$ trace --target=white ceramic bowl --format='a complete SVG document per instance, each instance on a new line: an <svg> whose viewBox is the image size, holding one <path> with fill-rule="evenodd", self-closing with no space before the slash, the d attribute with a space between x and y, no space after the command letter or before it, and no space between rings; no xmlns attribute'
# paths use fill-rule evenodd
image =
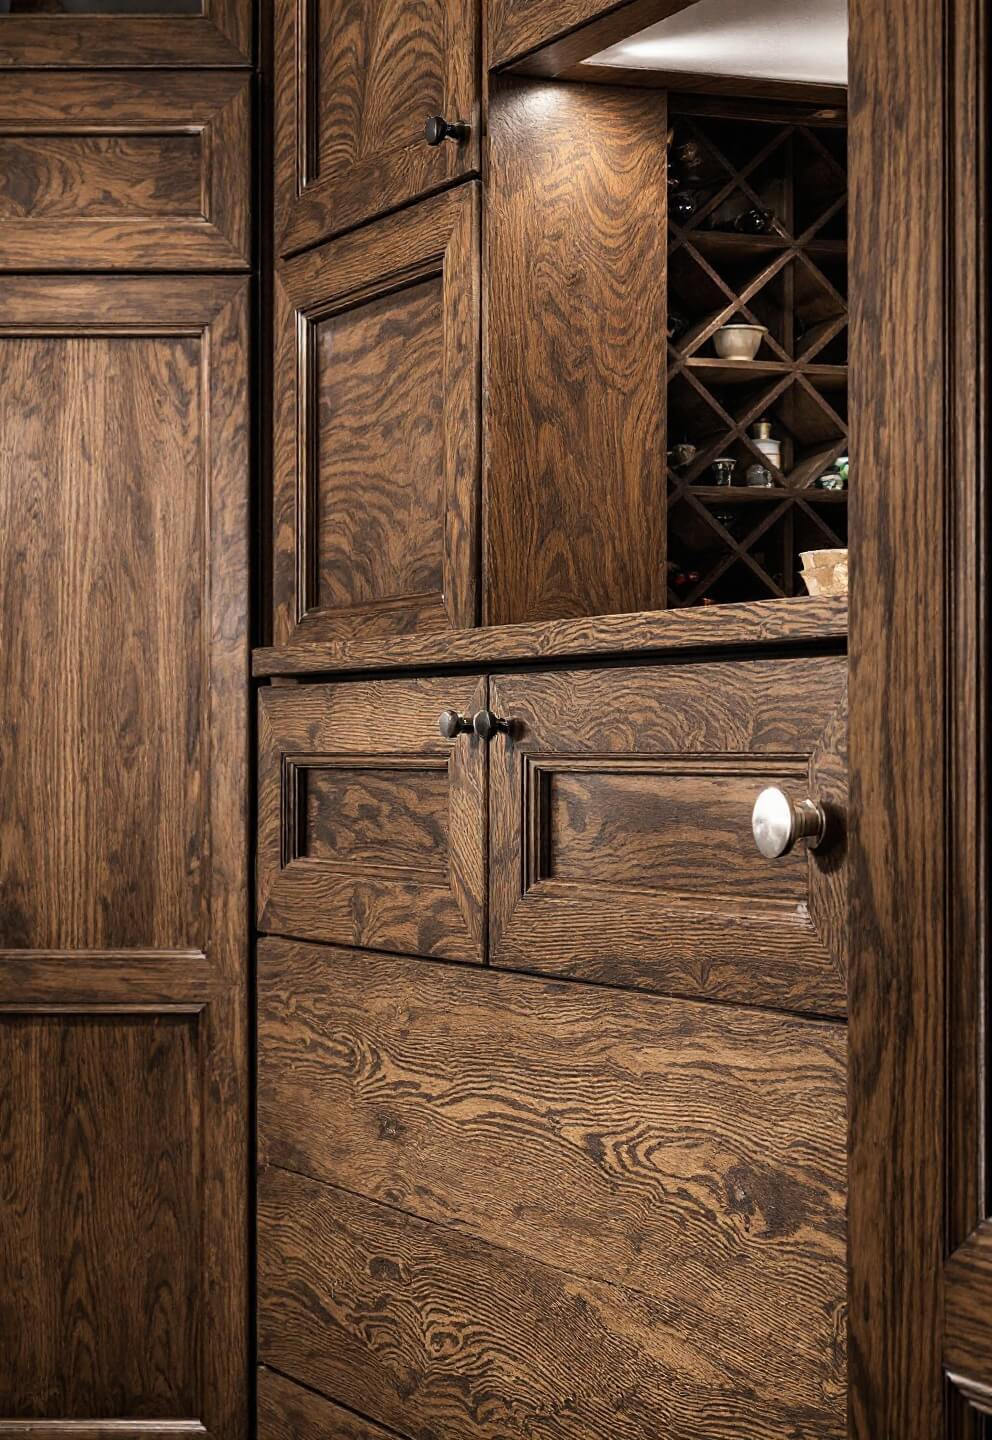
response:
<svg viewBox="0 0 992 1440"><path fill-rule="evenodd" d="M714 346L719 357L728 360L753 360L757 354L763 338L767 332L765 326L745 324L731 324L720 328L714 335Z"/></svg>

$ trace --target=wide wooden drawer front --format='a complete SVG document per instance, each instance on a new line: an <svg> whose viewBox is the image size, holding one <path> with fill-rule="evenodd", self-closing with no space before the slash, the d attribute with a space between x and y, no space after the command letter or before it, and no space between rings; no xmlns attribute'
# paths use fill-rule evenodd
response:
<svg viewBox="0 0 992 1440"><path fill-rule="evenodd" d="M259 1203L260 1360L398 1432L444 1440L500 1440L509 1435L562 1440L720 1440L842 1437L845 1432L845 1028L838 1023L267 939L259 950L259 1123L263 1162Z"/></svg>
<svg viewBox="0 0 992 1440"><path fill-rule="evenodd" d="M343 943L471 961L483 959L485 750L475 736L460 736L456 742L441 739L437 725L440 712L451 708L470 715L484 704L485 685L477 676L450 680L391 681L265 689L259 696L259 806L258 921L260 929Z"/></svg>
<svg viewBox="0 0 992 1440"><path fill-rule="evenodd" d="M491 744L491 959L494 964L667 991L837 1014L845 1009L845 956L846 662L841 656L499 676L491 682L491 707L512 726ZM774 862L759 855L751 833L751 811L758 792L769 784L823 801L831 820L830 841L815 855L802 846Z"/></svg>

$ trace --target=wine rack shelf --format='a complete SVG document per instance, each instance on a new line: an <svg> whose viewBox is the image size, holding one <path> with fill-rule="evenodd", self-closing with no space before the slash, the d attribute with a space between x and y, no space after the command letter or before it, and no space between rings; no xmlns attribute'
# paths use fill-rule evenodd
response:
<svg viewBox="0 0 992 1440"><path fill-rule="evenodd" d="M847 545L847 492L818 488L817 481L847 454L847 184L845 128L835 119L765 119L742 106L736 114L724 104L721 115L671 115L668 272L669 348L666 410L669 452L682 441L697 447L690 464L667 466L668 603L676 607L805 594L799 571L799 552ZM753 360L728 360L718 356L713 338L729 323L762 326L761 345ZM773 465L755 442L757 422L768 421L781 445L781 464ZM712 462L726 457L736 461L735 484L716 486ZM747 468L758 463L771 472L772 486L752 489L744 483Z"/></svg>

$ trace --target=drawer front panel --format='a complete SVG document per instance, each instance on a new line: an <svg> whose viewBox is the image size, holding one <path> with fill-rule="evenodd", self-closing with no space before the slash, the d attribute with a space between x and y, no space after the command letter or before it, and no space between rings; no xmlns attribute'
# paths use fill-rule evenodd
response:
<svg viewBox="0 0 992 1440"><path fill-rule="evenodd" d="M272 688L260 692L258 915L260 929L341 943L475 961L483 957L486 750L473 735L445 741L438 733L438 717L445 708L471 714L485 702L485 682L477 677L440 679Z"/></svg>
<svg viewBox="0 0 992 1440"><path fill-rule="evenodd" d="M491 748L491 956L494 964L666 991L839 1014L845 1009L846 661L841 657L810 658L506 676L491 682L491 706L512 724ZM831 820L827 843L815 854L802 845L778 861L760 856L751 834L751 808L760 790L771 785L822 801Z"/></svg>
<svg viewBox="0 0 992 1440"><path fill-rule="evenodd" d="M263 1361L394 1429L451 1440L502 1436L595 1437L839 1437L845 1433L845 1031L835 1023L482 971L268 940L259 952L259 1124L264 1164L260 1202L260 1348Z"/></svg>
<svg viewBox="0 0 992 1440"><path fill-rule="evenodd" d="M108 270L247 269L249 263L250 79L240 73L94 74L83 72L6 76L0 110L0 268Z"/></svg>

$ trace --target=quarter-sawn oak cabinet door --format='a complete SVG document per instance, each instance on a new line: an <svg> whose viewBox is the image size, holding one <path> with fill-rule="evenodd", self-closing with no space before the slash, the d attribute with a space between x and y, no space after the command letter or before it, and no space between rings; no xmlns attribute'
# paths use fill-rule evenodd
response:
<svg viewBox="0 0 992 1440"><path fill-rule="evenodd" d="M245 66L251 63L253 16L251 0L73 0L70 11L57 9L46 0L20 0L13 14L9 3L0 15L0 66L36 69L118 68L184 66Z"/></svg>
<svg viewBox="0 0 992 1440"><path fill-rule="evenodd" d="M846 800L846 659L818 657L497 676L490 683L490 707L511 726L490 745L490 959L496 965L701 997L841 1016L846 1008L846 886L844 819ZM756 850L750 815L757 793L771 785L822 802L830 820L827 841L815 854L801 844L783 859L767 860Z"/></svg>
<svg viewBox="0 0 992 1440"><path fill-rule="evenodd" d="M130 71L6 74L0 92L0 268L14 270L192 270L249 268L250 75L233 70L202 73Z"/></svg>
<svg viewBox="0 0 992 1440"><path fill-rule="evenodd" d="M275 642L321 641L473 626L477 618L480 459L479 452L479 185L471 183L288 262L276 275L275 556Z"/></svg>
<svg viewBox="0 0 992 1440"><path fill-rule="evenodd" d="M431 193L479 170L480 118L479 0L276 0L276 162L277 222L281 253L286 255ZM424 125L432 114L469 126L466 138L428 145Z"/></svg>
<svg viewBox="0 0 992 1440"><path fill-rule="evenodd" d="M0 610L0 694L0 1435L160 1437L164 1440L243 1440L247 1425L247 937L248 281L237 277L72 279L6 276L0 286Z"/></svg>
<svg viewBox="0 0 992 1440"><path fill-rule="evenodd" d="M438 732L438 718L447 709L468 717L485 705L485 681L478 676L266 688L259 695L258 925L261 930L351 945L471 961L483 960L485 897L485 745L472 733L445 740Z"/></svg>

